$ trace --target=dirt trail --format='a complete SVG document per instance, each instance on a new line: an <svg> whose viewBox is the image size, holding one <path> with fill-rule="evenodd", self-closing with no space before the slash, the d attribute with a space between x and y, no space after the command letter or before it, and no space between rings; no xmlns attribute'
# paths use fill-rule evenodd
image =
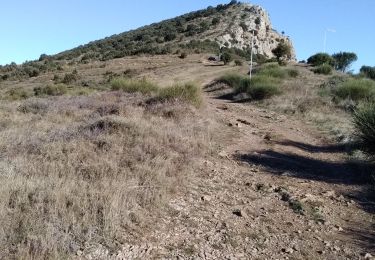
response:
<svg viewBox="0 0 375 260"><path fill-rule="evenodd" d="M354 177L358 170L346 162L343 147L328 143L315 128L295 119L250 104L237 103L217 98L222 93L213 86L206 89L206 113L212 116L221 126L222 131L218 135L221 146L217 154L210 156L199 162L199 166L188 180L186 189L179 190L174 200L170 202L168 210L154 217L162 219L152 231L144 239L144 243L135 242L126 246L112 257L118 259L312 259L363 259L367 253L375 254L374 216L362 207L361 202L355 194L360 193L360 185ZM100 256L97 250L91 256Z"/></svg>

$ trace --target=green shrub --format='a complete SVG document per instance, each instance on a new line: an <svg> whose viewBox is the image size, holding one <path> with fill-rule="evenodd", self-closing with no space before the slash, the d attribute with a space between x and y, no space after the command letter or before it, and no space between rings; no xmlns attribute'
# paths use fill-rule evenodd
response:
<svg viewBox="0 0 375 260"><path fill-rule="evenodd" d="M334 94L338 97L344 99L350 99L356 101L362 100L365 99L370 99L374 97L375 97L375 82L371 80L367 79L351 79L344 82L337 87L337 89L333 90Z"/></svg>
<svg viewBox="0 0 375 260"><path fill-rule="evenodd" d="M375 103L367 103L363 105L355 111L354 116L354 123L356 131L356 134L361 141L363 150L371 155L375 155Z"/></svg>
<svg viewBox="0 0 375 260"><path fill-rule="evenodd" d="M239 88L240 85L242 80L243 80L244 76L238 75L240 74L228 73L221 77L216 81L223 83L224 83L230 86L235 89Z"/></svg>
<svg viewBox="0 0 375 260"><path fill-rule="evenodd" d="M317 67L312 70L315 74L319 74L330 75L332 73L332 69L333 69L331 65L327 64L323 64Z"/></svg>
<svg viewBox="0 0 375 260"><path fill-rule="evenodd" d="M221 56L221 61L223 61L225 65L226 65L231 62L233 58L231 54L227 52L224 52Z"/></svg>
<svg viewBox="0 0 375 260"><path fill-rule="evenodd" d="M246 93L251 99L256 100L260 100L268 98L281 93L279 88L280 80L276 78L265 75L257 74L250 80L251 78L236 74L228 74L221 77L217 82L222 82L227 84L233 88L235 93Z"/></svg>
<svg viewBox="0 0 375 260"><path fill-rule="evenodd" d="M11 100L17 100L26 99L30 96L29 95L25 90L21 89L12 89L6 92L6 99Z"/></svg>
<svg viewBox="0 0 375 260"><path fill-rule="evenodd" d="M375 80L375 67L367 66L362 66L360 69L360 73L364 75L364 76L369 78Z"/></svg>
<svg viewBox="0 0 375 260"><path fill-rule="evenodd" d="M201 106L202 100L201 89L196 85L192 83L187 83L183 85L176 85L169 87L159 89L156 99L162 102L174 100L182 100L190 103L197 107Z"/></svg>
<svg viewBox="0 0 375 260"><path fill-rule="evenodd" d="M237 59L234 61L236 66L242 66L243 65L243 61L238 59Z"/></svg>
<svg viewBox="0 0 375 260"><path fill-rule="evenodd" d="M290 77L295 78L299 76L299 71L295 69L288 69L287 72Z"/></svg>
<svg viewBox="0 0 375 260"><path fill-rule="evenodd" d="M122 90L122 91L131 93L138 92L145 94L156 92L158 89L157 85L154 84L145 80L135 80L124 78L116 78L111 81L111 86L112 90Z"/></svg>
<svg viewBox="0 0 375 260"><path fill-rule="evenodd" d="M77 81L78 79L78 74L76 70L75 70L71 73L69 73L65 74L64 78L62 79L62 83L67 84L71 84Z"/></svg>
<svg viewBox="0 0 375 260"><path fill-rule="evenodd" d="M318 53L312 56L307 59L307 63L312 65L315 66L319 66L324 64L328 64L334 67L335 61L329 54L325 53Z"/></svg>
<svg viewBox="0 0 375 260"><path fill-rule="evenodd" d="M285 57L289 59L291 58L291 46L288 44L284 42L280 42L276 48L272 50L272 53L276 56L278 60L282 58L283 57Z"/></svg>
<svg viewBox="0 0 375 260"><path fill-rule="evenodd" d="M250 80L249 78L245 78L242 82L241 87L241 89L245 89L245 92L249 95L251 99L256 100L260 100L269 98L273 96L281 93L281 92L278 86L280 82L276 79L268 76L262 75L256 75Z"/></svg>
<svg viewBox="0 0 375 260"><path fill-rule="evenodd" d="M257 76L258 75L261 75L269 77L284 79L285 78L289 75L287 71L286 70L282 68L277 64L269 63L271 64L266 64L256 71Z"/></svg>
<svg viewBox="0 0 375 260"><path fill-rule="evenodd" d="M57 85L50 85L43 87L36 87L34 88L34 92L35 96L58 96L67 93L67 86L63 84L59 84Z"/></svg>

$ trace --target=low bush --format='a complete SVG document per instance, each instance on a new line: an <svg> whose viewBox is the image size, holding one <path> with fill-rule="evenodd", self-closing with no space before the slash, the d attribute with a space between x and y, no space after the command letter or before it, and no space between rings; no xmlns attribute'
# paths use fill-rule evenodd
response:
<svg viewBox="0 0 375 260"><path fill-rule="evenodd" d="M123 90L121 91L132 93L139 92L143 94L148 94L154 92L156 92L158 89L157 85L154 84L145 80L135 80L124 78L116 78L111 81L111 86L112 90Z"/></svg>
<svg viewBox="0 0 375 260"><path fill-rule="evenodd" d="M6 99L14 101L14 100L18 100L27 99L29 96L28 92L22 89L12 89L6 92Z"/></svg>
<svg viewBox="0 0 375 260"><path fill-rule="evenodd" d="M257 75L252 78L253 79L246 78L242 81L241 88L243 90L248 94L251 99L256 100L260 100L269 98L273 96L281 93L279 86L278 86L280 82L277 79L270 77L262 75Z"/></svg>
<svg viewBox="0 0 375 260"><path fill-rule="evenodd" d="M175 85L170 87L162 88L158 91L158 93L156 97L157 100L163 102L167 101L180 100L185 101L192 104L197 107L198 107L202 104L202 100L201 89L196 85L192 83L187 83L183 85Z"/></svg>
<svg viewBox="0 0 375 260"><path fill-rule="evenodd" d="M367 79L351 79L346 81L341 84L335 89L333 91L336 96L342 99L350 99L356 101L368 99L375 97L375 82L371 80Z"/></svg>
<svg viewBox="0 0 375 260"><path fill-rule="evenodd" d="M180 59L185 59L187 57L187 53L186 52L182 52L179 56Z"/></svg>
<svg viewBox="0 0 375 260"><path fill-rule="evenodd" d="M281 93L281 91L279 88L280 80L276 78L267 75L257 74L250 80L251 78L236 74L226 74L217 81L227 84L233 88L235 93L239 94L240 93L246 93L251 99L256 100L260 100L268 98Z"/></svg>
<svg viewBox="0 0 375 260"><path fill-rule="evenodd" d="M71 73L69 73L65 74L64 78L62 79L62 83L66 84L70 84L76 82L78 79L78 74L76 70L75 70Z"/></svg>
<svg viewBox="0 0 375 260"><path fill-rule="evenodd" d="M282 79L287 78L287 77L289 74L286 70L282 68L277 64L269 63L271 64L266 64L257 70L256 69L256 74L259 75L276 78Z"/></svg>
<svg viewBox="0 0 375 260"><path fill-rule="evenodd" d="M34 95L37 96L57 96L62 95L67 93L67 86L63 84L58 84L56 85L50 85L43 87L36 87L32 90L34 90Z"/></svg>
<svg viewBox="0 0 375 260"><path fill-rule="evenodd" d="M299 76L299 71L295 69L288 69L287 72L290 77L295 78Z"/></svg>
<svg viewBox="0 0 375 260"><path fill-rule="evenodd" d="M316 74L330 75L331 74L333 69L332 66L331 66L327 64L323 64L313 69L313 72Z"/></svg>
<svg viewBox="0 0 375 260"><path fill-rule="evenodd" d="M356 131L355 133L360 140L362 144L362 149L366 152L371 155L375 155L375 103L374 102L370 103L365 103L355 111L354 116L354 123Z"/></svg>
<svg viewBox="0 0 375 260"><path fill-rule="evenodd" d="M243 61L238 59L237 59L234 61L236 66L242 66L243 65Z"/></svg>

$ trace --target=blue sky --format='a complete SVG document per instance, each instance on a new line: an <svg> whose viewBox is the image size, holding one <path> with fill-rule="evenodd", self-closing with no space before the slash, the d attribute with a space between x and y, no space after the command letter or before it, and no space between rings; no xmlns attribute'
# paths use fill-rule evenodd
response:
<svg viewBox="0 0 375 260"><path fill-rule="evenodd" d="M0 13L1 34L0 47L0 64L6 64L14 61L20 64L26 60L37 59L41 53L53 54L108 36L192 11L230 1L208 0L191 0L187 1L165 0L160 1L142 0L133 1L119 0L32 0L17 0L7 1L3 0L1 4ZM328 53L343 51L351 51L357 53L359 59L353 67L356 71L363 64L375 66L375 53L374 49L375 35L374 31L375 25L375 0L255 0L250 3L262 5L270 14L273 27L279 31L284 31L291 37L296 49L298 60L306 59L316 52L323 51L324 34L327 29L335 29L335 33L328 31L326 49Z"/></svg>

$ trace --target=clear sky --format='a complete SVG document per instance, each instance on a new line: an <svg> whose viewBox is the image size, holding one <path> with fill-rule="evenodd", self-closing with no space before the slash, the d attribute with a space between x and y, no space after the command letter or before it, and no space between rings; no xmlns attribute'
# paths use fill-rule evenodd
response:
<svg viewBox="0 0 375 260"><path fill-rule="evenodd" d="M4 65L13 61L20 64L26 60L37 59L41 53L53 54L108 36L192 11L229 2L220 0L191 0L187 1L167 0L156 1L146 0L42 0L1 0L0 13L1 34L0 43L0 64ZM349 51L357 53L359 60L353 67L356 71L363 64L375 66L375 0L254 0L250 3L258 4L264 7L270 14L273 27L279 31L283 31L290 36L296 48L298 60L306 59L313 54L324 49L324 34L327 29L332 29L336 32L327 31L327 40L326 49L329 54L340 51Z"/></svg>

